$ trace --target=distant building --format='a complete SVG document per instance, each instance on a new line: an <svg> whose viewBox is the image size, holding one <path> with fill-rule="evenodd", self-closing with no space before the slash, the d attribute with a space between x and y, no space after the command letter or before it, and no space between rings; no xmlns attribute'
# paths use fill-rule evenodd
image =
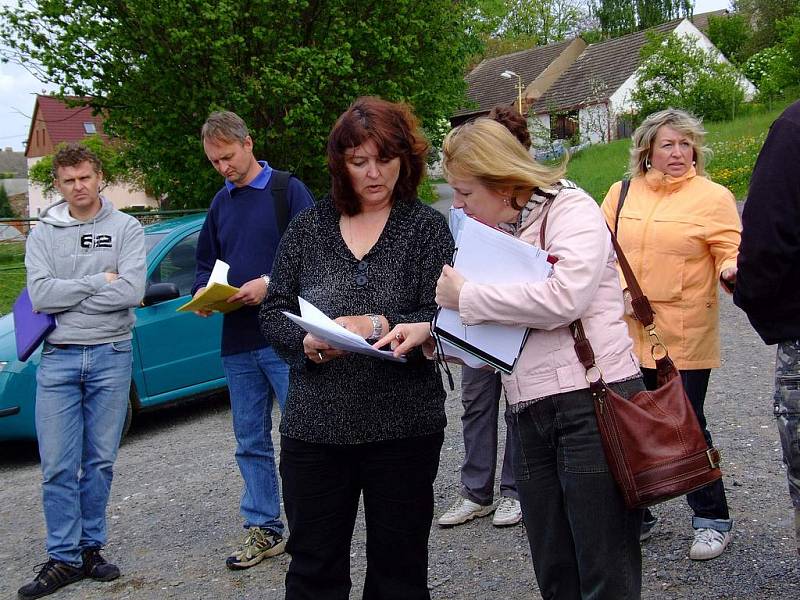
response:
<svg viewBox="0 0 800 600"><path fill-rule="evenodd" d="M529 116L529 128L539 146L558 139L576 139L582 143L598 143L629 136L631 132L630 120L625 117L634 109L630 96L637 80L637 71L641 63L640 52L648 40L648 33L675 34L685 36L701 47L716 53L720 61L727 60L704 34L710 16L725 16L725 10L695 15L690 19L676 19L649 29L589 45L579 38L484 60L465 78L469 86L467 95L471 105L456 111L450 119L453 126L486 113L496 104L517 105L519 79L501 79L501 74L508 69L521 78L523 112ZM747 99L752 99L757 89L742 75L740 85Z"/></svg>
<svg viewBox="0 0 800 600"><path fill-rule="evenodd" d="M101 115L93 115L90 107L86 106L69 107L64 101L51 96L37 95L25 152L27 167L31 167L43 157L53 154L57 146L62 143L79 142L89 136L97 134L107 140L103 127L103 119ZM158 207L158 201L141 190L123 185L106 186L101 193L119 209L133 206ZM29 182L28 197L28 214L35 218L43 209L54 201L55 197L45 197L42 187ZM70 98L70 100L81 100L81 98Z"/></svg>
<svg viewBox="0 0 800 600"><path fill-rule="evenodd" d="M26 178L27 174L27 163L23 152L14 152L11 147L7 147L0 152L0 175L10 173L12 174L12 178Z"/></svg>

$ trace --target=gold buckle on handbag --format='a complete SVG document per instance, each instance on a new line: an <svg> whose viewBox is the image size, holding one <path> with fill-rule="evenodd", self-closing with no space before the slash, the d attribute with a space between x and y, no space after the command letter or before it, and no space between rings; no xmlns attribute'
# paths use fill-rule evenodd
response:
<svg viewBox="0 0 800 600"><path fill-rule="evenodd" d="M650 339L651 347L651 357L655 360L666 358L668 354L667 348L660 338L655 330L655 324L651 324L645 328Z"/></svg>
<svg viewBox="0 0 800 600"><path fill-rule="evenodd" d="M707 457L709 461L711 468L718 468L720 464L721 457L719 451L715 448L709 448L706 452Z"/></svg>

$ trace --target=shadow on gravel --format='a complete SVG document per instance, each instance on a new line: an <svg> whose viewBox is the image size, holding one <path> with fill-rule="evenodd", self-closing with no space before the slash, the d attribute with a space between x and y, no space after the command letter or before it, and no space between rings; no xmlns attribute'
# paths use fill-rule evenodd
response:
<svg viewBox="0 0 800 600"><path fill-rule="evenodd" d="M134 415L131 427L123 443L156 434L174 427L179 424L188 423L204 419L212 414L227 411L230 407L228 395L225 391L205 398L182 402L168 407L147 411Z"/></svg>

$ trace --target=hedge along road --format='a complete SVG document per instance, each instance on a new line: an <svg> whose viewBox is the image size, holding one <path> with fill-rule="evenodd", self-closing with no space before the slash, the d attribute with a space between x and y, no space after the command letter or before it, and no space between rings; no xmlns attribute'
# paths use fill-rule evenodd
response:
<svg viewBox="0 0 800 600"><path fill-rule="evenodd" d="M283 580L289 559L285 554L246 571L228 572L223 559L242 538L238 504L241 483L234 457L234 441L225 397L145 415L136 421L119 454L109 508L107 557L121 566L123 577L109 584L86 580L60 590L55 597L67 599L255 598L271 600L283 597ZM733 542L724 556L703 564L687 559L691 539L690 512L682 498L655 508L660 522L652 538L643 545L644 599L698 598L781 599L800 597L800 571L793 538L792 512L771 407L774 347L765 347L727 296L721 298L723 367L713 372L707 400L709 423L717 445L722 451L726 490L735 524ZM433 599L539 598L523 526L497 530L486 517L449 530L431 529L429 582ZM45 559L39 469L34 447L5 444L0 449L0 598L13 598L18 587L33 577L33 566ZM446 510L458 494L458 474L463 452L460 425L461 405L457 390L447 398L448 427L435 492L436 516ZM353 599L361 596L365 564L365 533L360 516L351 549Z"/></svg>

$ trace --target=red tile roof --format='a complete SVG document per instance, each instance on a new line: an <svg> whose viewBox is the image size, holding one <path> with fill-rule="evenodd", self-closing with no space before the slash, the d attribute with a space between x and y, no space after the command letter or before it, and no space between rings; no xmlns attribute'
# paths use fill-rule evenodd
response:
<svg viewBox="0 0 800 600"><path fill-rule="evenodd" d="M51 142L54 147L63 142L77 142L90 135L85 129L84 123L93 123L97 133L106 138L103 132L103 117L99 115L93 115L90 106L68 106L66 102L54 97L45 95L37 95L36 104L26 147L26 156L30 156L27 151L32 149L31 139L35 125L38 120L44 121ZM68 97L67 100L88 101L88 98Z"/></svg>

